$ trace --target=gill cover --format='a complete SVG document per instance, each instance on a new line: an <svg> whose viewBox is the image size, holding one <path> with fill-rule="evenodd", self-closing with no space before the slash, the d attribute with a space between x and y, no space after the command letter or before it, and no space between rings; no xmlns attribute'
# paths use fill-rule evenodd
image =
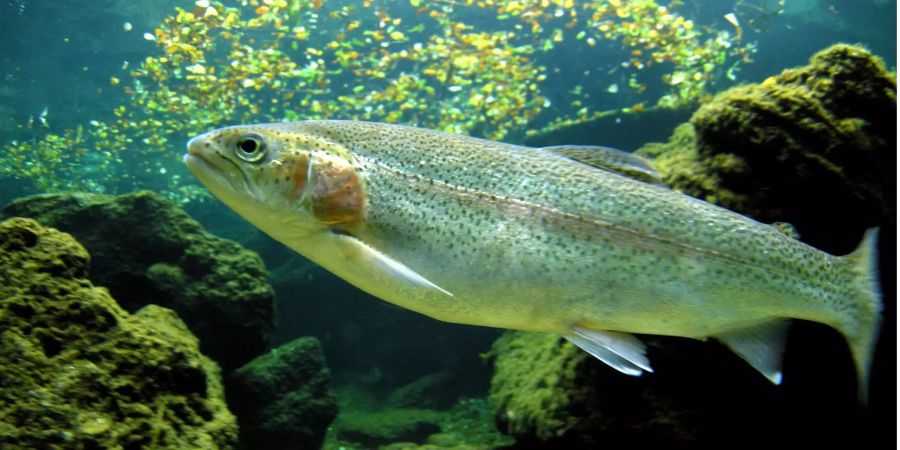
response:
<svg viewBox="0 0 900 450"><path fill-rule="evenodd" d="M312 213L316 218L326 224L350 224L363 220L366 204L365 190L360 176L351 163L341 158L336 158L326 154L313 154L310 173L312 175L308 181L307 194L309 199Z"/></svg>
<svg viewBox="0 0 900 450"><path fill-rule="evenodd" d="M299 152L291 158L286 158L279 162L281 175L291 180L290 195L304 204L316 219L327 225L350 224L359 222L364 218L366 205L366 194L363 182L358 172L348 160L320 150Z"/></svg>

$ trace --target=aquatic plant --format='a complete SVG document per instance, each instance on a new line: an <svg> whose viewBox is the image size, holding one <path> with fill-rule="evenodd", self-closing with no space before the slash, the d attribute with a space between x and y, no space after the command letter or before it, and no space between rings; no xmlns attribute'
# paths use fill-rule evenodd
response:
<svg viewBox="0 0 900 450"><path fill-rule="evenodd" d="M711 81L732 73L754 48L740 42L740 34L700 27L677 12L681 1L621 0L578 2L571 0L495 0L380 2L372 0L332 3L316 0L245 0L230 2L197 0L192 9L179 9L144 38L155 43L158 51L132 67L127 62L109 82L122 96L107 120L93 119L75 129L6 144L0 157L0 175L29 181L42 191L79 190L107 192L145 188L158 189L183 202L199 197L203 191L173 170L186 137L228 123L337 118L410 124L496 139L515 140L527 134L594 119L607 113L591 98L593 77L568 73L558 54L562 42L587 50L605 42L624 57L620 64L630 90L640 96L646 88L648 67L664 67L656 82L669 86L661 98L618 107L626 112L638 112L647 107L676 108L706 95ZM563 95L549 96L558 80L581 76L583 83Z"/></svg>

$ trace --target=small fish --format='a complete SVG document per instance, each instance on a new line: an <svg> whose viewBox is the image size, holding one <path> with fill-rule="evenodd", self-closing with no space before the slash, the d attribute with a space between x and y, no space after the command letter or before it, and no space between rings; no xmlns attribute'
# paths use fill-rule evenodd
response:
<svg viewBox="0 0 900 450"><path fill-rule="evenodd" d="M48 121L47 120L49 112L48 107L44 106L40 113L37 117L41 126L45 127L45 128L49 127Z"/></svg>
<svg viewBox="0 0 900 450"><path fill-rule="evenodd" d="M261 230L362 290L391 303L444 321L504 328L557 333L619 371L633 376L652 369L642 342L630 333L657 334L701 339L718 338L776 385L782 381L781 361L789 319L806 319L830 325L845 335L857 367L860 398L865 399L874 343L878 334L881 306L874 231L868 232L858 250L844 258L829 255L790 237L788 226L771 226L665 188L649 161L606 147L571 146L530 148L406 126L350 121L306 121L293 123L234 126L205 133L190 140L184 160L191 171L216 196Z"/></svg>

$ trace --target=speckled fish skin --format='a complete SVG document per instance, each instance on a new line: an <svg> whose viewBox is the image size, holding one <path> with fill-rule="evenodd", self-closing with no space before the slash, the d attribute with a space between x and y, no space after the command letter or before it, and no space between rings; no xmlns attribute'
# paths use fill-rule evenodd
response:
<svg viewBox="0 0 900 450"><path fill-rule="evenodd" d="M268 234L361 289L387 301L444 321L565 334L574 326L590 329L703 338L776 318L799 318L828 324L847 336L864 379L878 325L879 299L869 250L838 258L799 242L773 227L685 195L596 168L542 150L404 126L348 121L310 121L302 122L228 127L199 136L189 143L189 152L209 167L232 174L215 181L192 166L192 171L222 200ZM319 166L309 162L329 160L334 172L357 175L352 210L327 224L318 218L338 206L311 208L308 187ZM426 289L366 271L331 242L333 236L351 236L386 254L442 289ZM265 158L251 165L233 156L236 139L248 135L261 136L267 150Z"/></svg>

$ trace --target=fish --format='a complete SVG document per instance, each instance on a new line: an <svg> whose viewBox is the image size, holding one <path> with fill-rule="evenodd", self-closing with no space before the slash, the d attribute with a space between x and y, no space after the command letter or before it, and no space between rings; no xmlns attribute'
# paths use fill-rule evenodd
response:
<svg viewBox="0 0 900 450"><path fill-rule="evenodd" d="M869 374L882 311L877 259L877 229L868 230L857 250L846 256L833 256L799 241L782 225L769 225L667 188L648 159L608 147L568 146L533 148L403 125L341 120L312 120L299 122L239 125L210 131L190 139L183 160L191 172L217 198L263 232L363 291L388 302L446 322L557 334L624 374L636 376L652 370L645 346L635 333L721 341L773 383L782 383L782 357L788 325L793 318L830 325L845 337L857 369L859 398L866 399Z"/></svg>

